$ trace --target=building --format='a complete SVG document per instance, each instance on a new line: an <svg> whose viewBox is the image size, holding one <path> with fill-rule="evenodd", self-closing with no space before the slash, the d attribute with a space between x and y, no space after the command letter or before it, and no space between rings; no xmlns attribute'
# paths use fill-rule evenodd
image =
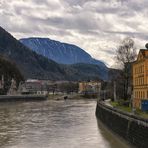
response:
<svg viewBox="0 0 148 148"><path fill-rule="evenodd" d="M41 95L39 94L45 95L49 93L53 87L54 84L52 82L45 80L27 79L29 80L27 80L24 82L20 83L18 90L18 93L25 94L36 94Z"/></svg>
<svg viewBox="0 0 148 148"><path fill-rule="evenodd" d="M79 82L79 93L86 94L99 94L100 92L101 86L101 82L93 81L89 81L91 82Z"/></svg>
<svg viewBox="0 0 148 148"><path fill-rule="evenodd" d="M137 59L133 64L132 66L133 72L133 106L136 108L141 108L141 101L144 100L148 100L148 49L140 49Z"/></svg>

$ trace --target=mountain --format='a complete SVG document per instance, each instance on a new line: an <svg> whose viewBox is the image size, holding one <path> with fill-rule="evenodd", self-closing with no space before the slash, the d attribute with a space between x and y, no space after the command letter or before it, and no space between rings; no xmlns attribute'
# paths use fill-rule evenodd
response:
<svg viewBox="0 0 148 148"><path fill-rule="evenodd" d="M101 71L99 66L95 66L90 64L77 64L69 65L59 64L41 55L39 55L35 52L31 50L16 39L9 33L1 27L0 28L0 55L1 55L10 61L16 64L17 68L19 68L19 69L25 78L41 79L58 80L96 80L101 79Z"/></svg>
<svg viewBox="0 0 148 148"><path fill-rule="evenodd" d="M92 64L80 63L75 64L71 65L71 68L75 69L76 72L75 75L77 74L78 78L78 80L80 80L84 78L79 78L79 75L81 75L85 77L86 78L88 79L86 80L91 80L93 78L95 80L100 80L98 79L102 78L102 72L100 66Z"/></svg>
<svg viewBox="0 0 148 148"><path fill-rule="evenodd" d="M104 79L108 79L107 78L108 69L104 63L98 60L93 59L89 54L79 47L71 44L64 43L46 38L23 38L25 39L20 39L20 42L37 53L42 55L48 58L49 59L51 59L58 63L63 64L74 64L79 63L94 64L99 66L100 68L101 77Z"/></svg>

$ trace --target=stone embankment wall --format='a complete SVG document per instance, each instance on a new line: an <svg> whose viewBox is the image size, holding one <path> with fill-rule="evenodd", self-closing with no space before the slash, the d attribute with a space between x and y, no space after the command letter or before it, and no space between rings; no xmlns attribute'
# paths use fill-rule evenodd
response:
<svg viewBox="0 0 148 148"><path fill-rule="evenodd" d="M118 135L123 138L127 141L134 146L138 148L148 148L148 120L146 119L141 118L134 115L123 112L119 110L105 105L104 103L98 102L97 104L96 111L96 115L99 120L104 124L112 131Z"/></svg>

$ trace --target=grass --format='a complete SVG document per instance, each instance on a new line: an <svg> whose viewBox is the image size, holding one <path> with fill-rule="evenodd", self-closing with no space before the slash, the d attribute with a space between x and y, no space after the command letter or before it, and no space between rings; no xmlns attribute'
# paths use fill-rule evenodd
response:
<svg viewBox="0 0 148 148"><path fill-rule="evenodd" d="M110 104L114 107L123 111L130 113L132 113L132 108L127 106L121 105L119 102L115 102L111 101ZM146 118L148 119L148 112L144 112L141 110L140 109L136 109L135 114L141 117Z"/></svg>
<svg viewBox="0 0 148 148"><path fill-rule="evenodd" d="M139 109L137 109L136 112L136 114L140 116L140 117L147 118L148 120L148 112L144 112Z"/></svg>
<svg viewBox="0 0 148 148"><path fill-rule="evenodd" d="M124 106L119 104L120 103L116 102L111 101L110 104L114 107L126 112L132 112L132 111L131 107Z"/></svg>
<svg viewBox="0 0 148 148"><path fill-rule="evenodd" d="M113 107L117 107L119 105L118 102L112 101L110 103Z"/></svg>
<svg viewBox="0 0 148 148"><path fill-rule="evenodd" d="M132 108L131 107L121 106L116 107L118 108L126 112L132 113L130 112L132 112Z"/></svg>

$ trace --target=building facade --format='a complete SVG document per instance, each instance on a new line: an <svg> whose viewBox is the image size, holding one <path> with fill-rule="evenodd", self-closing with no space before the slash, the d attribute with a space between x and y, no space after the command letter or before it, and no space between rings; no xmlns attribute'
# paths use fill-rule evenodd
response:
<svg viewBox="0 0 148 148"><path fill-rule="evenodd" d="M86 94L99 94L101 87L101 82L91 81L89 82L80 82L79 85L79 93Z"/></svg>
<svg viewBox="0 0 148 148"><path fill-rule="evenodd" d="M29 79L30 80L26 80L25 82L20 83L18 90L18 93L23 94L32 94L45 95L49 93L50 89L50 87L52 87L51 83L47 81L43 80Z"/></svg>
<svg viewBox="0 0 148 148"><path fill-rule="evenodd" d="M148 49L141 49L139 52L137 59L133 64L132 68L133 70L133 105L135 108L139 108L140 110L141 106L141 101L144 100L148 100Z"/></svg>

